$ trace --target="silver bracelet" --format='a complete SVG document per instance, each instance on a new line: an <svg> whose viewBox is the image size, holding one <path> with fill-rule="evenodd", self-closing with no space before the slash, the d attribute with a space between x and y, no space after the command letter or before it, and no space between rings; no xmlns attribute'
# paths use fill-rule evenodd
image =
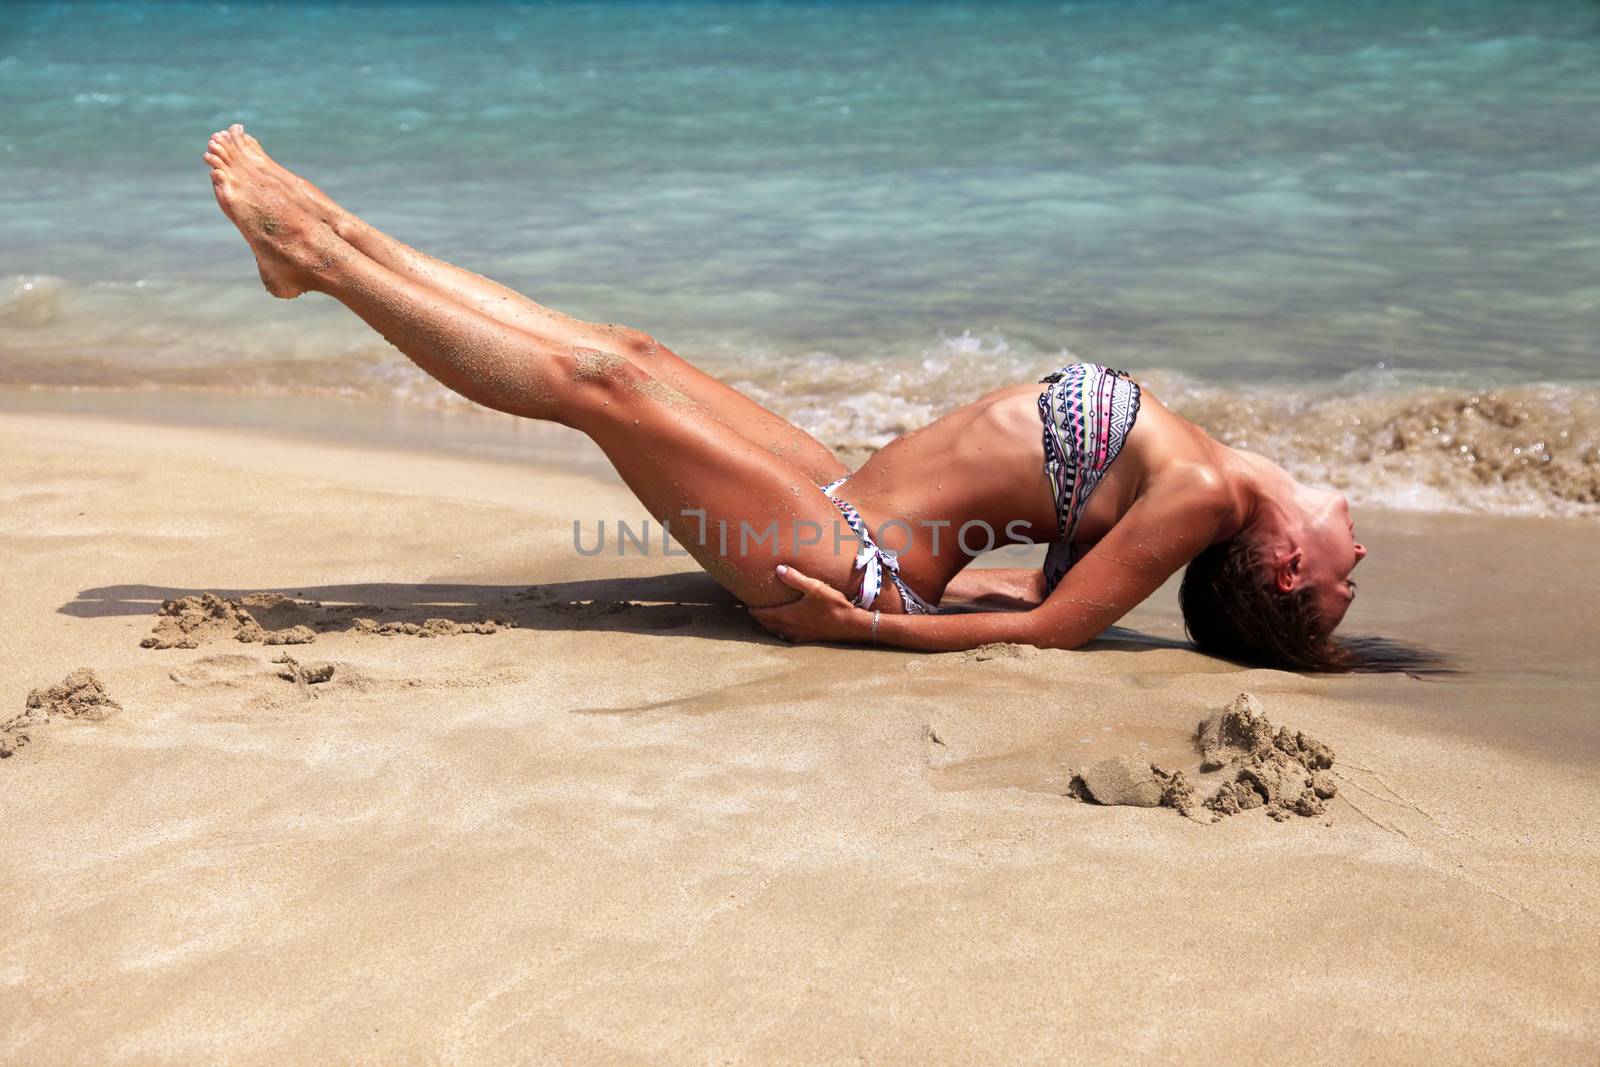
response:
<svg viewBox="0 0 1600 1067"><path fill-rule="evenodd" d="M881 613L879 610L874 610L872 616L870 632L873 645L878 646L877 634Z"/></svg>

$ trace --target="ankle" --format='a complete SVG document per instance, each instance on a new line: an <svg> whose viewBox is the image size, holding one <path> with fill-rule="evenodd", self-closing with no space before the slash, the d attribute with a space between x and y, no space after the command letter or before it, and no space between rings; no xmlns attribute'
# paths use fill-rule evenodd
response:
<svg viewBox="0 0 1600 1067"><path fill-rule="evenodd" d="M330 228L341 241L356 247L369 236L370 228L367 224L356 216L342 209L337 209L327 221Z"/></svg>
<svg viewBox="0 0 1600 1067"><path fill-rule="evenodd" d="M339 283L348 273L348 265L351 260L363 258L360 253L335 233L329 232L310 248L306 263L306 268L317 288L324 290Z"/></svg>

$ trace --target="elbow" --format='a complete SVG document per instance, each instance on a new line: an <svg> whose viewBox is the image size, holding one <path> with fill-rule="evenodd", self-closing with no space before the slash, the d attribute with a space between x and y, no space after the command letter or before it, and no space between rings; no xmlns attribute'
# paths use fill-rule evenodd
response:
<svg viewBox="0 0 1600 1067"><path fill-rule="evenodd" d="M1049 638L1035 643L1037 648L1066 651L1080 649L1090 639L1086 638Z"/></svg>
<svg viewBox="0 0 1600 1067"><path fill-rule="evenodd" d="M1082 627L1064 626L1043 618L1035 611L1022 616L1026 621L1025 630L1015 639L1020 643L1025 643L1041 649L1076 650L1097 635L1083 632Z"/></svg>

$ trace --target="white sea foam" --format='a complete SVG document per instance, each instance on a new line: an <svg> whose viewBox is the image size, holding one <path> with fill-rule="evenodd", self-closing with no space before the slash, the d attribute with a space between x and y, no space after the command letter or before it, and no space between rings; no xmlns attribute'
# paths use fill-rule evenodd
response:
<svg viewBox="0 0 1600 1067"><path fill-rule="evenodd" d="M59 318L68 296L68 285L63 279L48 275L18 275L5 282L0 282L0 323L23 329L35 330L49 325Z"/></svg>

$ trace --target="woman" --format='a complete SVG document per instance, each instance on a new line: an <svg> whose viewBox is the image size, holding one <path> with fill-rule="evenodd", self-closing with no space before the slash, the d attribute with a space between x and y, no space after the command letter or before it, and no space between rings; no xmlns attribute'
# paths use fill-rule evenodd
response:
<svg viewBox="0 0 1600 1067"><path fill-rule="evenodd" d="M1356 593L1350 573L1364 556L1342 495L1301 486L1270 460L1223 445L1164 407L1127 376L1092 364L1072 364L1037 384L1007 386L887 445L854 474L815 439L634 329L583 322L550 310L486 279L425 256L373 228L273 161L238 124L212 136L205 154L218 203L250 244L268 292L286 299L314 289L342 302L437 380L489 408L570 425L594 439L655 519L672 524L677 539L772 632L794 641L857 641L937 652L1001 641L1070 649L1094 638L1187 564L1181 595L1186 625L1199 647L1231 658L1290 669L1335 670L1362 666L1359 655L1330 638ZM1044 570L964 569L971 559L995 546L1051 542ZM939 613L946 597L991 610Z"/></svg>

